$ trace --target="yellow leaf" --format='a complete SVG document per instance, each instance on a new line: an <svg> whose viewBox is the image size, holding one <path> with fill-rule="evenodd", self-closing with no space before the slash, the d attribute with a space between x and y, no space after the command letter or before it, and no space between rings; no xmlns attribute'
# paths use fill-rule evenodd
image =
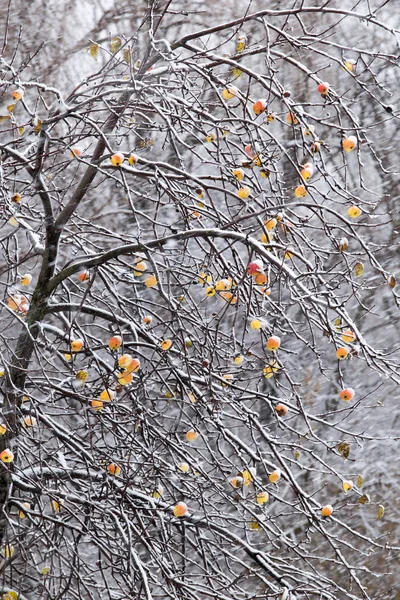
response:
<svg viewBox="0 0 400 600"><path fill-rule="evenodd" d="M368 494L365 494L361 496L358 501L361 504L366 504L370 502L370 498Z"/></svg>
<svg viewBox="0 0 400 600"><path fill-rule="evenodd" d="M378 520L382 519L383 515L384 515L385 509L383 505L379 505L378 508L376 520Z"/></svg>
<svg viewBox="0 0 400 600"><path fill-rule="evenodd" d="M89 54L91 55L93 59L97 60L99 52L99 45L96 43L94 43L90 45L88 49Z"/></svg>
<svg viewBox="0 0 400 600"><path fill-rule="evenodd" d="M40 133L42 125L42 121L41 120L37 118L34 123L34 132L37 136Z"/></svg>
<svg viewBox="0 0 400 600"><path fill-rule="evenodd" d="M260 530L261 528L261 524L254 518L250 520L249 525L249 529L252 530Z"/></svg>
<svg viewBox="0 0 400 600"><path fill-rule="evenodd" d="M112 53L115 54L120 49L122 45L122 41L120 37L116 36L111 40L111 44L110 47Z"/></svg>
<svg viewBox="0 0 400 600"><path fill-rule="evenodd" d="M358 475L356 480L356 484L357 488L361 488L364 482L364 477L362 475Z"/></svg>
<svg viewBox="0 0 400 600"><path fill-rule="evenodd" d="M21 137L24 134L25 130L25 128L23 127L19 127L18 129L18 133Z"/></svg>
<svg viewBox="0 0 400 600"><path fill-rule="evenodd" d="M16 103L14 103L9 105L8 104L7 109L9 113L13 113L14 109L15 109Z"/></svg>
<svg viewBox="0 0 400 600"><path fill-rule="evenodd" d="M361 276L363 274L364 270L364 266L362 262L357 262L354 267L354 272L357 277Z"/></svg>
<svg viewBox="0 0 400 600"><path fill-rule="evenodd" d="M123 49L123 60L128 64L130 64L131 59L130 48L128 47Z"/></svg>
<svg viewBox="0 0 400 600"><path fill-rule="evenodd" d="M0 123L2 123L2 122L11 118L10 115L0 115Z"/></svg>

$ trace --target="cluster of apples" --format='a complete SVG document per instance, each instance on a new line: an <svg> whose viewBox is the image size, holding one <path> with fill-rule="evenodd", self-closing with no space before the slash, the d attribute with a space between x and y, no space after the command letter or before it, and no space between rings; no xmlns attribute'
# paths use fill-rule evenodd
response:
<svg viewBox="0 0 400 600"><path fill-rule="evenodd" d="M28 299L25 295L21 294L15 294L8 298L7 306L12 310L18 313L23 316L27 315L29 308L30 304Z"/></svg>
<svg viewBox="0 0 400 600"><path fill-rule="evenodd" d="M199 274L198 280L205 288L205 293L207 297L211 297L215 296L217 292L220 297L224 299L227 303L234 304L237 302L237 297L234 292L235 284L234 280L231 277L219 279L214 284L212 275L203 272Z"/></svg>
<svg viewBox="0 0 400 600"><path fill-rule="evenodd" d="M302 179L307 183L314 173L314 166L312 162L307 162L302 165L300 172ZM305 197L307 194L307 190L304 184L301 184L295 188L295 196L301 198Z"/></svg>
<svg viewBox="0 0 400 600"><path fill-rule="evenodd" d="M248 264L247 268L247 272L253 279L256 285L261 286L267 284L268 280L267 274L264 269L263 261L259 259L255 259Z"/></svg>
<svg viewBox="0 0 400 600"><path fill-rule="evenodd" d="M144 259L146 258L144 254L138 253L135 257L134 261L133 272L136 277L141 277L148 269L147 263ZM145 286L149 288L153 288L157 286L157 279L154 274L149 274L151 275L147 275L144 281Z"/></svg>
<svg viewBox="0 0 400 600"><path fill-rule="evenodd" d="M339 395L340 399L346 402L350 402L355 396L355 392L353 388L349 387L341 390ZM353 330L347 329L342 332L342 340L347 344L353 343L356 339L356 335ZM336 356L339 361L345 360L349 355L349 349L345 346L339 346L336 351Z"/></svg>

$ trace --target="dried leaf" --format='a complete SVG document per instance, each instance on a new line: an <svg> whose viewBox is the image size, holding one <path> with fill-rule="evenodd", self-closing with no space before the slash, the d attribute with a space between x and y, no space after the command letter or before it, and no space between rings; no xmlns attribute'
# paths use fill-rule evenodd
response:
<svg viewBox="0 0 400 600"><path fill-rule="evenodd" d="M110 49L113 54L115 54L120 49L122 45L122 41L120 37L116 36L111 41Z"/></svg>
<svg viewBox="0 0 400 600"><path fill-rule="evenodd" d="M362 275L364 271L364 266L362 262L357 262L354 267L354 272L356 276L357 277L358 277Z"/></svg>
<svg viewBox="0 0 400 600"><path fill-rule="evenodd" d="M14 103L9 105L8 104L7 109L9 113L13 113L14 110L16 106L16 103Z"/></svg>
<svg viewBox="0 0 400 600"><path fill-rule="evenodd" d="M359 498L358 503L363 504L363 505L369 503L370 501L370 496L368 494L364 494Z"/></svg>
<svg viewBox="0 0 400 600"><path fill-rule="evenodd" d="M364 477L362 475L358 475L356 480L356 484L357 488L361 488L364 482Z"/></svg>
<svg viewBox="0 0 400 600"><path fill-rule="evenodd" d="M250 520L249 525L249 529L252 530L260 530L261 528L261 524L254 518Z"/></svg>
<svg viewBox="0 0 400 600"><path fill-rule="evenodd" d="M97 60L99 52L99 45L96 43L94 43L90 45L88 49L89 54L91 55L94 60Z"/></svg>
<svg viewBox="0 0 400 600"><path fill-rule="evenodd" d="M381 520L384 515L385 509L383 505L379 505L378 508L376 519L377 520Z"/></svg>
<svg viewBox="0 0 400 600"><path fill-rule="evenodd" d="M4 121L9 119L11 118L10 115L0 115L0 123L4 122Z"/></svg>
<svg viewBox="0 0 400 600"><path fill-rule="evenodd" d="M347 442L341 442L337 447L337 449L341 456L345 459L346 459L349 457L350 451L350 444Z"/></svg>
<svg viewBox="0 0 400 600"><path fill-rule="evenodd" d="M37 136L40 132L42 127L42 122L38 117L34 122L34 132Z"/></svg>
<svg viewBox="0 0 400 600"><path fill-rule="evenodd" d="M130 64L131 60L130 48L128 47L123 49L123 60L128 64Z"/></svg>
<svg viewBox="0 0 400 600"><path fill-rule="evenodd" d="M394 275L390 275L390 277L388 279L388 284L391 289L393 289L396 285L396 279Z"/></svg>

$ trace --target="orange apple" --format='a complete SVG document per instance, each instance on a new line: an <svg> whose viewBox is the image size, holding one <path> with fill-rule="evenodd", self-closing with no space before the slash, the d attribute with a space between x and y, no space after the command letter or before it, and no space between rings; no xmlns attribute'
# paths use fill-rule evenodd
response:
<svg viewBox="0 0 400 600"><path fill-rule="evenodd" d="M346 343L351 343L355 341L356 337L355 333L350 329L347 329L343 332L342 336L342 340Z"/></svg>
<svg viewBox="0 0 400 600"><path fill-rule="evenodd" d="M238 181L242 181L244 177L245 174L243 169L239 168L232 170L232 174Z"/></svg>
<svg viewBox="0 0 400 600"><path fill-rule="evenodd" d="M71 349L73 352L77 352L81 350L82 349L84 345L84 341L81 339L78 339L71 341Z"/></svg>
<svg viewBox="0 0 400 600"><path fill-rule="evenodd" d="M295 192L295 196L301 198L302 198L308 195L306 194L308 193L304 185L300 185L296 187Z"/></svg>
<svg viewBox="0 0 400 600"><path fill-rule="evenodd" d="M99 411L104 407L104 403L102 401L94 399L94 400L91 401L91 406L94 410Z"/></svg>
<svg viewBox="0 0 400 600"><path fill-rule="evenodd" d="M288 411L288 407L285 405L280 403L275 406L275 410L278 415L278 416L282 417L286 415Z"/></svg>
<svg viewBox="0 0 400 600"><path fill-rule="evenodd" d="M100 400L104 402L113 400L115 397L115 391L114 391L110 389L106 389L102 391L99 396Z"/></svg>
<svg viewBox="0 0 400 600"><path fill-rule="evenodd" d="M21 88L17 88L17 89L12 91L11 94L11 95L14 99L18 101L22 99L24 94L23 90Z"/></svg>
<svg viewBox="0 0 400 600"><path fill-rule="evenodd" d="M349 402L354 398L355 392L352 388L344 388L340 393L340 399L344 401Z"/></svg>
<svg viewBox="0 0 400 600"><path fill-rule="evenodd" d="M333 507L330 505L326 505L322 507L321 512L322 516L324 517L328 517L332 515L333 511Z"/></svg>
<svg viewBox="0 0 400 600"><path fill-rule="evenodd" d="M349 207L347 211L348 215L352 218L358 218L361 214L362 213L361 209L357 206L352 205L354 206Z"/></svg>
<svg viewBox="0 0 400 600"><path fill-rule="evenodd" d="M27 428L33 427L36 425L37 421L38 420L34 417L32 416L28 416L23 420L22 425Z"/></svg>
<svg viewBox="0 0 400 600"><path fill-rule="evenodd" d="M132 166L136 164L138 162L139 158L137 155L133 154L131 154L128 158L128 163Z"/></svg>
<svg viewBox="0 0 400 600"><path fill-rule="evenodd" d="M84 270L86 271L82 271L78 276L78 279L80 282L84 282L89 280L90 278L90 274L88 270Z"/></svg>
<svg viewBox="0 0 400 600"><path fill-rule="evenodd" d="M124 371L118 375L118 383L123 386L128 385L132 382L133 378L133 374L126 371Z"/></svg>
<svg viewBox="0 0 400 600"><path fill-rule="evenodd" d="M259 99L261 100L257 100L253 105L253 111L257 116L259 115L266 110L267 104L267 100L265 99Z"/></svg>
<svg viewBox="0 0 400 600"><path fill-rule="evenodd" d="M111 337L108 342L108 345L111 350L116 350L120 348L122 344L122 337L117 335Z"/></svg>
<svg viewBox="0 0 400 600"><path fill-rule="evenodd" d="M267 340L266 345L267 349L270 351L275 351L279 348L281 343L281 339L277 336L272 336Z"/></svg>
<svg viewBox="0 0 400 600"><path fill-rule="evenodd" d="M330 88L329 83L325 82L321 82L318 86L318 91L323 97L327 96L328 93Z"/></svg>
<svg viewBox="0 0 400 600"><path fill-rule="evenodd" d="M217 281L215 285L215 290L219 291L223 291L228 290L231 288L231 281L230 283L229 279L220 279L222 280Z"/></svg>
<svg viewBox="0 0 400 600"><path fill-rule="evenodd" d="M275 218L273 218L268 220L264 223L264 227L269 231L273 230L276 227L277 223L277 219Z"/></svg>
<svg viewBox="0 0 400 600"><path fill-rule="evenodd" d="M13 462L14 458L14 454L13 453L10 449L6 448L0 454L0 460L4 463L9 463Z"/></svg>
<svg viewBox="0 0 400 600"><path fill-rule="evenodd" d="M161 343L161 349L164 351L166 351L170 349L172 345L173 342L172 341L168 339L163 339Z"/></svg>
<svg viewBox="0 0 400 600"><path fill-rule="evenodd" d="M344 347L339 347L336 352L336 356L338 360L343 360L348 356L349 352L349 350L348 349Z"/></svg>
<svg viewBox="0 0 400 600"><path fill-rule="evenodd" d="M269 495L267 491L259 491L256 496L256 500L257 504L262 505L268 502L269 498Z"/></svg>
<svg viewBox="0 0 400 600"><path fill-rule="evenodd" d="M345 493L352 490L354 486L354 484L352 480L344 480L342 483L342 488Z"/></svg>
<svg viewBox="0 0 400 600"><path fill-rule="evenodd" d="M131 363L133 359L131 355L129 354L122 354L118 359L118 366L124 369L128 369L127 368Z"/></svg>
<svg viewBox="0 0 400 600"><path fill-rule="evenodd" d="M239 188L237 192L238 197L242 199L246 199L250 196L251 192L250 188L246 186Z"/></svg>
<svg viewBox="0 0 400 600"><path fill-rule="evenodd" d="M112 463L111 463L107 466L107 470L110 475L117 476L121 473L121 468L118 464Z"/></svg>
<svg viewBox="0 0 400 600"><path fill-rule="evenodd" d="M238 88L230 85L222 91L222 95L225 100L229 100L235 97L239 92Z"/></svg>
<svg viewBox="0 0 400 600"><path fill-rule="evenodd" d="M272 483L276 483L280 480L282 473L280 469L278 468L277 468L269 474L269 481Z"/></svg>
<svg viewBox="0 0 400 600"><path fill-rule="evenodd" d="M299 121L296 116L293 112L289 112L286 118L287 122L291 125L296 125L300 122Z"/></svg>
<svg viewBox="0 0 400 600"><path fill-rule="evenodd" d="M343 149L347 152L350 152L354 150L357 146L358 142L357 137L353 136L349 136L342 141L342 145Z"/></svg>
<svg viewBox="0 0 400 600"><path fill-rule="evenodd" d="M198 437L199 433L193 430L189 430L185 435L187 441L191 442L195 441Z"/></svg>
<svg viewBox="0 0 400 600"><path fill-rule="evenodd" d="M149 275L145 280L145 286L149 288L153 288L157 286L157 278L154 276L156 275Z"/></svg>
<svg viewBox="0 0 400 600"><path fill-rule="evenodd" d="M71 148L70 154L71 158L80 157L83 153L83 148L80 146L75 146Z"/></svg>
<svg viewBox="0 0 400 600"><path fill-rule="evenodd" d="M265 284L269 281L268 280L266 273L257 273L254 278L255 283L260 286Z"/></svg>
<svg viewBox="0 0 400 600"><path fill-rule="evenodd" d="M26 286L30 285L30 284L32 280L32 275L30 274L26 274L21 276L20 281L21 285Z"/></svg>
<svg viewBox="0 0 400 600"><path fill-rule="evenodd" d="M229 479L229 482L236 490L244 485L244 480L242 476L237 476Z"/></svg>
<svg viewBox="0 0 400 600"><path fill-rule="evenodd" d="M187 515L188 513L188 507L186 503L182 502L178 502L173 508L173 513L175 517L182 517Z"/></svg>
<svg viewBox="0 0 400 600"><path fill-rule="evenodd" d="M119 152L114 154L113 154L110 159L112 165L118 167L122 165L124 161L124 157L123 153Z"/></svg>

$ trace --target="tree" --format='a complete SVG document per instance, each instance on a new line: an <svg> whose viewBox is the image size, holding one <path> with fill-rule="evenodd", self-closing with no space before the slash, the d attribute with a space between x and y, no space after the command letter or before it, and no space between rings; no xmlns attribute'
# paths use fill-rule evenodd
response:
<svg viewBox="0 0 400 600"><path fill-rule="evenodd" d="M92 74L64 89L51 85L52 73L31 79L27 64L12 57L2 61L1 165L3 212L1 283L3 288L1 350L3 369L0 494L3 597L38 598L241 598L368 598L389 595L396 579L375 580L395 566L399 551L386 526L384 486L364 485L363 471L379 472L376 452L385 451L394 458L391 405L381 405L398 383L399 355L390 320L398 301L392 248L397 216L375 181L394 181L396 173L381 138L395 134L396 108L382 74L392 77L400 54L388 3L359 9L328 1L318 8L283 2L269 9L240 8L241 15L186 27L178 36L168 37L184 15L169 2L149 4L133 36L122 30L110 39L89 39L82 69L92 65ZM373 34L381 41L371 51L368 42ZM350 49L344 35L357 37Z"/></svg>

